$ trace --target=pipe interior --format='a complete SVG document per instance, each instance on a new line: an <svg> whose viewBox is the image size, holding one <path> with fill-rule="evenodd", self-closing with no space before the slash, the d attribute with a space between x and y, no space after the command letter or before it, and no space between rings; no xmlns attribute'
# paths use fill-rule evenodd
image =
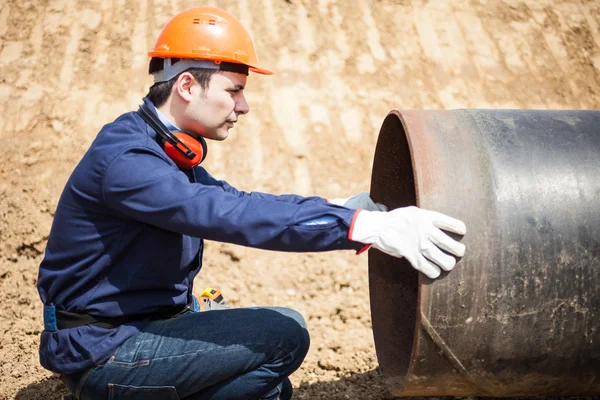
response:
<svg viewBox="0 0 600 400"><path fill-rule="evenodd" d="M374 336L379 364L392 389L401 390L409 371L416 331L418 300L418 274L406 260L392 257L373 249L369 255L369 280ZM371 194L374 201L384 203L390 210L401 207L417 205L415 182L408 139L398 112L392 112L386 117L380 131L375 156L371 184Z"/></svg>

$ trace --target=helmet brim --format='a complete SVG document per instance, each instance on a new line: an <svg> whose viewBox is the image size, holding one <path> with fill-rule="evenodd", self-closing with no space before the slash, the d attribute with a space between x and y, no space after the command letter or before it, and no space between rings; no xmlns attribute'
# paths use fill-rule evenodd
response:
<svg viewBox="0 0 600 400"><path fill-rule="evenodd" d="M255 73L261 74L264 75L273 75L274 73L272 71L265 69L257 67L251 66L249 66L249 70Z"/></svg>

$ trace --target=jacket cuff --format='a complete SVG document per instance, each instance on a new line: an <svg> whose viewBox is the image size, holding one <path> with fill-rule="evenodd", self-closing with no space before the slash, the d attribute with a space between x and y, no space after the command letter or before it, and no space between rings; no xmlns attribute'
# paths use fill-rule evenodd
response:
<svg viewBox="0 0 600 400"><path fill-rule="evenodd" d="M359 255L366 251L370 249L372 245L371 244L367 244L365 245L355 253L355 255Z"/></svg>
<svg viewBox="0 0 600 400"><path fill-rule="evenodd" d="M355 223L358 216L361 211L364 211L364 209L358 209L355 213L351 221L351 222L348 234L348 239L352 241L355 241L352 239ZM357 250L356 255L360 255L371 247L371 244L367 244Z"/></svg>

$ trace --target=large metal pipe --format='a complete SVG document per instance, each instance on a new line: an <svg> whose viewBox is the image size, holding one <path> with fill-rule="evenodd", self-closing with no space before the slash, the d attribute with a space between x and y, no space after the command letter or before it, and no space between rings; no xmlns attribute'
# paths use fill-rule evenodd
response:
<svg viewBox="0 0 600 400"><path fill-rule="evenodd" d="M467 246L467 253L453 271L434 281L416 273L404 259L395 259L373 249L369 255L370 296L375 344L380 367L391 392L397 396L469 395L496 396L540 395L600 395L600 111L455 110L451 111L391 111L382 125L376 149L371 185L372 198L393 208L413 205L446 213L465 221L469 230L462 240Z"/></svg>

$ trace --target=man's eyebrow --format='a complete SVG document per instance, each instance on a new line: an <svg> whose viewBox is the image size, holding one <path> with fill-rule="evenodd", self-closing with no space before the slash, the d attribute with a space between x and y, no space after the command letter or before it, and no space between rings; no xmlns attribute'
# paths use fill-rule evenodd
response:
<svg viewBox="0 0 600 400"><path fill-rule="evenodd" d="M233 89L236 90L242 90L244 89L244 85L239 84L235 84Z"/></svg>

